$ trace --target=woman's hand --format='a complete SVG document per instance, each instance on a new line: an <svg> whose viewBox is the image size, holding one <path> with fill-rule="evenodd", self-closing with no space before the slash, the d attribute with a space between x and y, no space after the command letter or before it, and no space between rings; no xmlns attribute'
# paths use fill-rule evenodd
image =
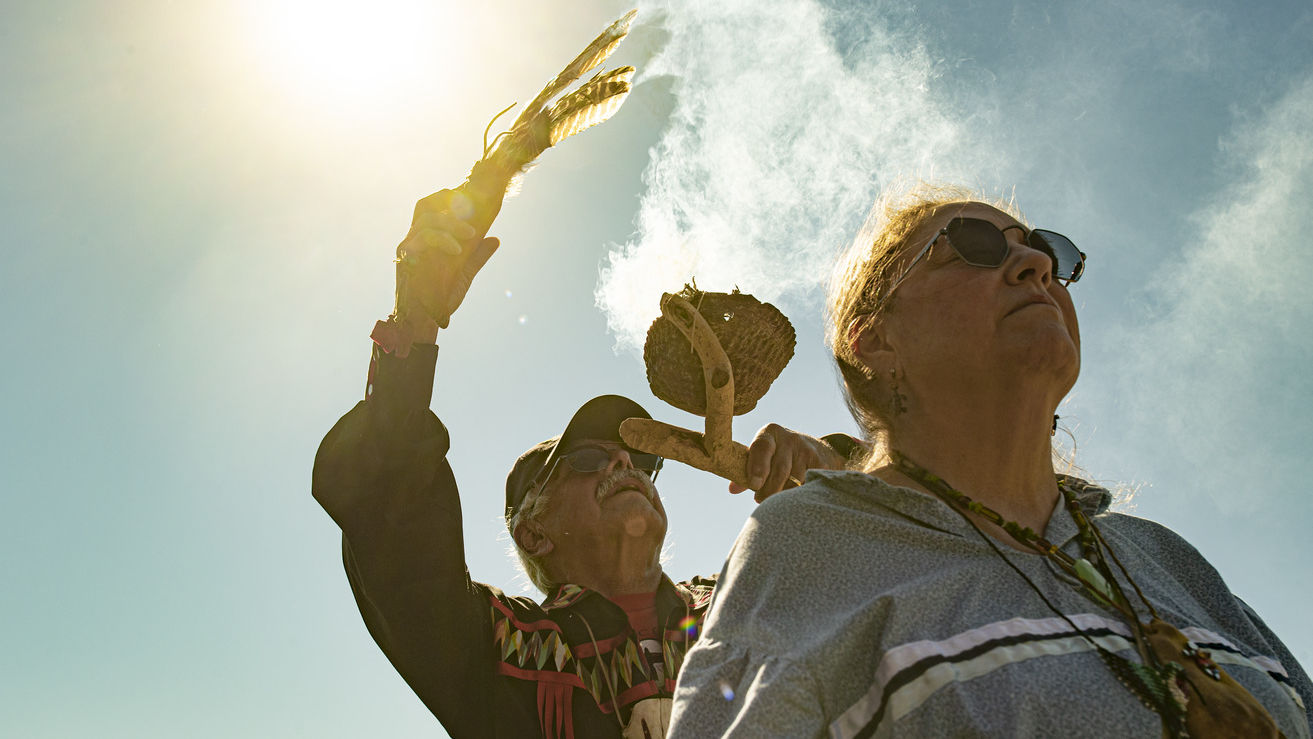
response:
<svg viewBox="0 0 1313 739"><path fill-rule="evenodd" d="M730 482L729 491L736 494L750 488L756 492L755 499L759 502L781 490L801 485L807 469L843 469L847 460L822 440L790 430L772 422L760 429L749 447L747 470L750 486L746 488Z"/></svg>

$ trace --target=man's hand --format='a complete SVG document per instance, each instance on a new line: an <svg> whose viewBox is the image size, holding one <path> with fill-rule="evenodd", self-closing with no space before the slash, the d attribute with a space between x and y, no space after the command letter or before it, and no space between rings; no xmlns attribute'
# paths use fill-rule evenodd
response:
<svg viewBox="0 0 1313 739"><path fill-rule="evenodd" d="M772 423L760 429L749 447L747 471L751 490L755 491L758 502L781 490L800 485L808 469L842 469L847 461L821 439L802 434ZM736 494L748 489L730 482L729 491Z"/></svg>
<svg viewBox="0 0 1313 739"><path fill-rule="evenodd" d="M410 230L397 249L397 317L413 331L415 341L434 341L437 329L447 327L451 316L462 302L475 276L499 246L498 238L486 238L465 222L473 207L465 196L453 190L442 190L417 201Z"/></svg>

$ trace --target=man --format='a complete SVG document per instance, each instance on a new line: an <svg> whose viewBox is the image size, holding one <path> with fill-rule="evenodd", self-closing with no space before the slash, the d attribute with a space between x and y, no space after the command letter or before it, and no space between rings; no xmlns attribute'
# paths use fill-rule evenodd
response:
<svg viewBox="0 0 1313 739"><path fill-rule="evenodd" d="M343 531L344 562L355 598L371 635L415 692L454 737L663 737L676 675L710 599L713 581L701 578L677 584L664 575L658 560L668 521L653 481L661 460L624 446L617 429L626 417L650 417L639 404L617 395L600 396L584 404L559 435L530 449L514 463L506 483L507 524L529 577L548 596L541 604L471 580L465 565L458 489L446 457L448 432L429 409L437 353L436 334L460 304L475 275L499 245L451 214L453 193L441 191L418 203L411 231L399 248L397 312L377 327L366 396L329 431L316 455L312 493ZM772 494L812 467L839 467L844 460L827 444L772 424L760 431L749 451L749 476L760 494Z"/></svg>

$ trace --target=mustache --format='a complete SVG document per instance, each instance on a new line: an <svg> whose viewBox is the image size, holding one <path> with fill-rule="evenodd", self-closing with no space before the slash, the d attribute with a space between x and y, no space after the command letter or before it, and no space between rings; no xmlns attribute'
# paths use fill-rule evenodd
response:
<svg viewBox="0 0 1313 739"><path fill-rule="evenodd" d="M638 487L649 500L656 500L657 492L654 485L646 474L634 469L617 469L601 481L597 487L596 498L599 502L614 493L620 488L629 486Z"/></svg>

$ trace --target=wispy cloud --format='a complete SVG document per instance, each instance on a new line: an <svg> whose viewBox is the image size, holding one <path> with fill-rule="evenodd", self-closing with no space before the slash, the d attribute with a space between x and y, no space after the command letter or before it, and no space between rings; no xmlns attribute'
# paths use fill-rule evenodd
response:
<svg viewBox="0 0 1313 739"><path fill-rule="evenodd" d="M1151 462L1154 479L1189 479L1196 493L1205 492L1226 509L1253 507L1284 491L1273 477L1304 467L1313 426L1313 340L1313 291L1308 287L1313 264L1308 235L1313 232L1313 140L1313 74L1307 74L1265 112L1241 124L1223 143L1224 165L1232 182L1192 215L1194 232L1149 284L1153 313L1124 336L1128 356L1116 389L1136 417L1132 434L1123 441L1129 450L1153 435L1155 447L1170 439L1170 453ZM1236 488L1255 488L1252 494L1234 495Z"/></svg>

